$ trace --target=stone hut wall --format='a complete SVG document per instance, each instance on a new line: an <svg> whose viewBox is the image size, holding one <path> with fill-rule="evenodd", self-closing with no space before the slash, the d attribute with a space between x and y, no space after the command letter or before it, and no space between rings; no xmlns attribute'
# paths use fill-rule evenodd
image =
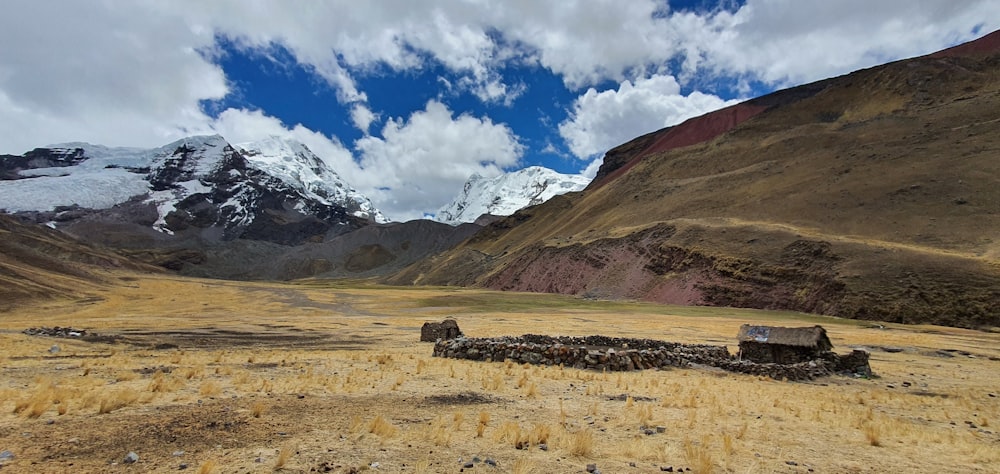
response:
<svg viewBox="0 0 1000 474"><path fill-rule="evenodd" d="M860 356L850 355L852 362L842 363L842 357L830 352L814 360L793 364L758 363L734 358L725 346L683 344L646 339L613 338L604 336L564 337L529 335L519 337L477 338L459 338L451 340L440 340L435 344L432 355L438 357L498 362L508 361L540 365L558 365L583 369L607 371L630 371L634 370L690 367L694 365L710 366L733 372L790 380L807 380L844 371L846 366L860 364ZM856 351L865 355L863 367L867 367L867 352ZM869 367L866 375L872 374Z"/></svg>
<svg viewBox="0 0 1000 474"><path fill-rule="evenodd" d="M821 351L814 348L750 341L743 341L739 343L739 355L741 359L747 360L759 363L769 363L792 364L813 360L820 357Z"/></svg>
<svg viewBox="0 0 1000 474"><path fill-rule="evenodd" d="M839 373L847 373L856 374L860 376L869 377L873 376L869 361L870 354L867 351L854 349L850 354L842 355L836 355L835 364L835 371Z"/></svg>
<svg viewBox="0 0 1000 474"><path fill-rule="evenodd" d="M439 340L448 340L456 338L462 335L461 331L458 326L456 321L452 319L447 319L439 323L427 322L422 325L420 342L435 342Z"/></svg>

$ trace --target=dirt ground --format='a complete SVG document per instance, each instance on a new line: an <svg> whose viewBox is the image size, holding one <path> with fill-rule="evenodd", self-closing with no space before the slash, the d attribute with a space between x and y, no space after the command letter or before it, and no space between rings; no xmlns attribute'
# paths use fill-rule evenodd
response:
<svg viewBox="0 0 1000 474"><path fill-rule="evenodd" d="M361 472L584 472L590 463L603 472L994 472L1000 461L1000 334L927 326L878 325L801 314L592 301L556 296L435 288L389 288L339 282L253 283L128 275L118 287L90 300L46 302L0 314L0 472ZM870 350L874 379L831 377L807 383L792 383L698 368L624 373L601 373L562 368L430 358L431 344L418 342L421 323L455 317L466 335L477 337L525 334L606 335L728 345L733 352L740 323L825 326L838 352L860 347ZM24 328L68 326L99 334L95 341L24 335Z"/></svg>

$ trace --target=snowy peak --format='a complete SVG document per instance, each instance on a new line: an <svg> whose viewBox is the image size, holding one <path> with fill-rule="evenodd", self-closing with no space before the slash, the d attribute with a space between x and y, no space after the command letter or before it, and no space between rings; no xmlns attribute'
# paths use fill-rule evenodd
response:
<svg viewBox="0 0 1000 474"><path fill-rule="evenodd" d="M386 222L385 218L366 197L352 188L322 160L301 143L274 137L262 141L233 147L220 135L188 137L154 149L113 148L83 143L68 143L37 149L20 156L0 156L0 210L32 214L41 222L59 220L66 209L79 208L98 217L104 212L127 207L131 216L147 216L150 208L156 217L138 219L134 222L167 234L220 235L222 239L244 238L292 244L361 226L368 222Z"/></svg>
<svg viewBox="0 0 1000 474"><path fill-rule="evenodd" d="M298 141L272 136L264 140L236 145L246 159L250 167L256 169L301 192L303 197L327 204L337 204L347 208L352 215L379 223L387 223L388 219L381 213L367 197L357 191L306 146Z"/></svg>
<svg viewBox="0 0 1000 474"><path fill-rule="evenodd" d="M152 170L148 178L154 191L160 191L175 187L180 183L195 181L212 181L215 173L224 167L231 167L240 160L235 151L220 135L208 136L190 137L177 141L160 148L153 156Z"/></svg>
<svg viewBox="0 0 1000 474"><path fill-rule="evenodd" d="M473 174L465 184L462 192L452 203L439 209L435 216L435 220L453 225L474 221L483 214L507 216L522 208L539 204L557 195L581 190L589 184L590 179L580 175L565 175L544 167L535 166L491 178Z"/></svg>

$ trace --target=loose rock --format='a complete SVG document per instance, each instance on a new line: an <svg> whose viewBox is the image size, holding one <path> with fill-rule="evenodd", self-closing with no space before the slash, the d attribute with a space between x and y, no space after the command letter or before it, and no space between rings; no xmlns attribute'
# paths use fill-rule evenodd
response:
<svg viewBox="0 0 1000 474"><path fill-rule="evenodd" d="M139 456L134 452L129 452L125 457L122 462L126 464L131 464L135 463L139 461Z"/></svg>

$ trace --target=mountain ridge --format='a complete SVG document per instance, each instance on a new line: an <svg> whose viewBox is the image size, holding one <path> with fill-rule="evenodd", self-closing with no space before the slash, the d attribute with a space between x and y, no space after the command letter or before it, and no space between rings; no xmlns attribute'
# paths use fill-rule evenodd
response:
<svg viewBox="0 0 1000 474"><path fill-rule="evenodd" d="M1000 136L995 111L1000 109L1000 49L995 31L978 43L939 54L898 61L774 93L643 136L609 151L595 181L581 193L564 195L491 224L462 245L385 280L394 284L472 285L493 289L563 293L604 298L631 298L670 303L794 310L854 318L973 327L1000 326L1000 244L991 236L1000 235L1000 181Z"/></svg>
<svg viewBox="0 0 1000 474"><path fill-rule="evenodd" d="M463 186L463 190L453 201L436 211L434 220L453 225L475 222L480 216L488 215L497 216L506 216L526 207L540 204L558 195L581 190L589 184L591 180L583 176L562 174L550 169L538 166L534 166L488 178L475 174L470 177Z"/></svg>
<svg viewBox="0 0 1000 474"><path fill-rule="evenodd" d="M227 240L244 237L293 243L343 224L355 228L367 222L388 222L367 197L359 193L302 143L274 137L233 147L220 134L188 137L151 149L109 147L84 143L70 143L35 149L20 157L8 156L0 161L2 175L11 179L0 180L0 206L9 212L26 214L41 222L62 225L86 214L96 221L101 213L111 214L114 207L131 207L132 221L169 235L179 232L196 233L203 238ZM267 222L300 227L285 237L269 231ZM154 211L156 215L151 224L147 222Z"/></svg>
<svg viewBox="0 0 1000 474"><path fill-rule="evenodd" d="M0 198L0 205L22 219L52 227L86 243L108 247L127 257L191 276L244 280L348 277L363 278L394 272L420 258L447 249L476 232L481 225L465 224L454 226L423 220L391 224L367 197L358 192L302 143L278 137L233 145L218 135L187 137L153 149L107 147L82 143L67 143L33 150L23 155L0 159Z"/></svg>

